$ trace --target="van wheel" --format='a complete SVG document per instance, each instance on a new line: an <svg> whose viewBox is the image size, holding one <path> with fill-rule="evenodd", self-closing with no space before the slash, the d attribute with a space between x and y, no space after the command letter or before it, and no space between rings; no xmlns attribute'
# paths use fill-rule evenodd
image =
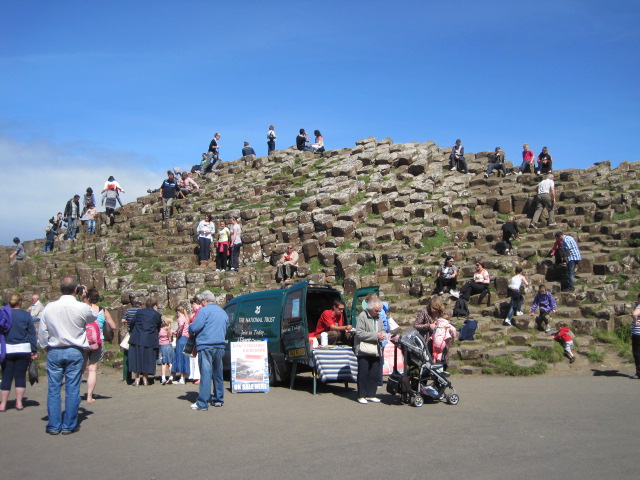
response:
<svg viewBox="0 0 640 480"><path fill-rule="evenodd" d="M269 385L272 386L276 385L277 381L275 373L275 370L274 361L271 355L270 354L268 359L269 377Z"/></svg>

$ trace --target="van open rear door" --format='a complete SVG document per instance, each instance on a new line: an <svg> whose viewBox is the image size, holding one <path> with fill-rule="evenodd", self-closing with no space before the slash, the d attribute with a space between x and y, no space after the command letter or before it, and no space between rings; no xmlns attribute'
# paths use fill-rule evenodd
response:
<svg viewBox="0 0 640 480"><path fill-rule="evenodd" d="M308 364L310 353L306 309L307 281L303 281L288 288L284 301L281 326L281 337L285 354L286 361L298 362Z"/></svg>
<svg viewBox="0 0 640 480"><path fill-rule="evenodd" d="M366 296L372 293L379 294L380 286L370 286L372 287L367 287L356 290L353 299L351 307L348 313L348 317L347 322L351 325L356 326L356 321L358 314L362 312L363 310L361 305Z"/></svg>

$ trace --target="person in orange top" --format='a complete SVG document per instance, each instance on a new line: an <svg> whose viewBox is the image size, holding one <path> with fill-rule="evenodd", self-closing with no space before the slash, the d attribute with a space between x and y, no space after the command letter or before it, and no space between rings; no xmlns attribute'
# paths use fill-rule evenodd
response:
<svg viewBox="0 0 640 480"><path fill-rule="evenodd" d="M318 321L314 335L318 338L322 332L328 332L328 344L335 345L340 341L344 342L352 336L353 325L344 325L344 316L345 304L340 300L335 300L332 309L325 310L321 315Z"/></svg>

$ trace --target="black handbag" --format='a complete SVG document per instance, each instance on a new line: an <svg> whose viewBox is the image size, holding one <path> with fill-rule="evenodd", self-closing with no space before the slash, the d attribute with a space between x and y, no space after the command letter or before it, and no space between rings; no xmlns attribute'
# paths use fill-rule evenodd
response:
<svg viewBox="0 0 640 480"><path fill-rule="evenodd" d="M191 334L188 339L183 349L183 353L186 355L195 357L197 353L196 348L196 336L193 334Z"/></svg>
<svg viewBox="0 0 640 480"><path fill-rule="evenodd" d="M36 361L33 359L31 359L30 362L28 369L28 376L31 387L32 385L33 387L34 383L38 383L39 381L38 369Z"/></svg>

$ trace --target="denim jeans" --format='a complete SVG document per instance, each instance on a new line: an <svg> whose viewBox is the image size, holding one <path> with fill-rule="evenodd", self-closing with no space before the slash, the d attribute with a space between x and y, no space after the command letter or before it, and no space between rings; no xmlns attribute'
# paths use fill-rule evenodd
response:
<svg viewBox="0 0 640 480"><path fill-rule="evenodd" d="M268 154L274 151L275 151L275 140L270 140L267 142L268 148Z"/></svg>
<svg viewBox="0 0 640 480"><path fill-rule="evenodd" d="M80 401L80 387L82 376L82 368L84 361L84 354L82 350L73 347L53 348L48 351L47 358L48 394L47 400L48 422L46 427L47 431L73 430L77 426L78 412ZM65 405L64 418L61 413L61 391L63 379L65 383Z"/></svg>
<svg viewBox="0 0 640 480"><path fill-rule="evenodd" d="M486 172L486 176L490 176L494 169L501 170L502 170L504 176L506 176L507 172L504 163L499 163L501 164L495 163L490 163Z"/></svg>
<svg viewBox="0 0 640 480"><path fill-rule="evenodd" d="M519 170L520 173L524 173L526 169L527 171L528 169L529 173L533 173L533 163L531 162L523 161L523 162L520 167Z"/></svg>
<svg viewBox="0 0 640 480"><path fill-rule="evenodd" d="M579 261L580 260L568 260L567 263L568 284L567 286L570 291L574 289L575 268Z"/></svg>
<svg viewBox="0 0 640 480"><path fill-rule="evenodd" d="M77 218L70 218L68 224L66 237L69 239L75 239L76 237L77 222Z"/></svg>
<svg viewBox="0 0 640 480"><path fill-rule="evenodd" d="M168 220L171 216L172 208L174 202L174 198L164 198L162 199L163 203L163 218L164 220Z"/></svg>
<svg viewBox="0 0 640 480"><path fill-rule="evenodd" d="M92 234L95 233L95 219L91 219L87 221L87 232L88 234Z"/></svg>
<svg viewBox="0 0 640 480"><path fill-rule="evenodd" d="M200 373L200 383L199 394L196 403L202 409L208 409L209 402L214 403L218 402L223 404L224 400L223 364L224 348L208 348L198 349L198 358ZM212 380L214 389L212 394Z"/></svg>
<svg viewBox="0 0 640 480"><path fill-rule="evenodd" d="M210 253L211 239L200 237L198 238L199 242L199 259L202 263L202 261L208 261L210 257Z"/></svg>
<svg viewBox="0 0 640 480"><path fill-rule="evenodd" d="M510 307L506 319L507 321L511 321L513 314L516 313L522 309L524 298L518 289L518 291L510 289L508 289L509 294L511 298Z"/></svg>

